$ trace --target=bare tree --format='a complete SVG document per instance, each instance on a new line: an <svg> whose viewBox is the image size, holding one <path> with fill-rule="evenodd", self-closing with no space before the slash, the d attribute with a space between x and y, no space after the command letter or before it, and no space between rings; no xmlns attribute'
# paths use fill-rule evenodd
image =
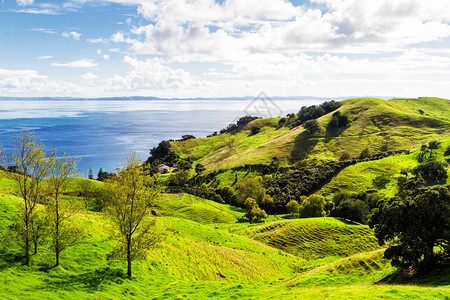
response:
<svg viewBox="0 0 450 300"><path fill-rule="evenodd" d="M77 164L78 159L72 158L63 153L58 157L55 149L49 158L50 170L47 182L47 186L50 197L50 201L47 205L47 211L49 223L49 227L55 254L56 261L55 266L58 266L60 262L60 253L64 250L80 241L84 235L83 231L73 222L70 223L67 221L76 211L77 206L73 198L62 202L61 197L71 177L76 176Z"/></svg>
<svg viewBox="0 0 450 300"><path fill-rule="evenodd" d="M24 130L14 136L12 157L10 161L15 168L15 172L8 172L9 177L16 182L20 193L23 199L23 210L20 216L23 221L23 227L20 231L21 239L24 244L26 260L26 265L29 266L30 262L30 247L32 236L32 222L35 211L36 204L38 200L42 195L42 179L46 177L49 171L48 161L43 149L45 147L37 140L32 131Z"/></svg>
<svg viewBox="0 0 450 300"><path fill-rule="evenodd" d="M154 221L144 220L153 201L157 196L159 192L159 188L155 179L144 172L141 162L135 153L132 153L127 156L124 168L117 171L116 175L107 184L107 188L110 194L107 200L107 212L114 224L116 231L113 236L119 243L112 253L113 258L118 256L126 259L128 265L127 274L130 278L132 274L131 264L133 260L144 257L148 250L160 240L160 235L153 231Z"/></svg>

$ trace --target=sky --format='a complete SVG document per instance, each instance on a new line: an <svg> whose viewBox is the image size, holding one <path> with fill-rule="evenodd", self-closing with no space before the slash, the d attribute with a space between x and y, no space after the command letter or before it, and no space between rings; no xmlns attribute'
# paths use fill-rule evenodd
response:
<svg viewBox="0 0 450 300"><path fill-rule="evenodd" d="M366 96L416 97L425 96L450 97L450 0L240 0L41 0L0 0L0 96L33 97L104 97L123 96L202 97L255 96L263 92L270 96L290 96L305 95L323 97Z"/></svg>

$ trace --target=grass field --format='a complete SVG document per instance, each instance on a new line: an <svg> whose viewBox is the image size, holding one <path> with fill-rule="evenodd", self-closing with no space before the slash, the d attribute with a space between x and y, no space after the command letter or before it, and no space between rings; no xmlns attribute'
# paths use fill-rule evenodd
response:
<svg viewBox="0 0 450 300"><path fill-rule="evenodd" d="M53 255L48 246L42 246L37 255L32 256L31 267L22 266L23 257L16 247L2 245L0 253L0 282L2 286L0 297L6 299L122 299L126 298L177 299L319 299L362 298L373 299L381 297L396 299L415 297L430 299L444 299L450 293L448 269L413 283L405 281L389 263L382 258L382 249L378 246L368 226L348 224L342 220L331 218L295 219L282 219L286 216L271 217L263 224L242 223L238 221L243 214L241 210L186 194L164 194L155 203L156 229L164 235L163 241L154 249L150 251L146 259L133 263L134 277L130 280L125 277L125 263L118 261L108 261L107 256L113 246L110 236L111 226L108 219L100 213L81 211L74 218L83 224L89 236L77 245L64 251L61 256L61 266L53 268ZM0 196L0 222L3 233L16 215L21 199L3 192Z"/></svg>

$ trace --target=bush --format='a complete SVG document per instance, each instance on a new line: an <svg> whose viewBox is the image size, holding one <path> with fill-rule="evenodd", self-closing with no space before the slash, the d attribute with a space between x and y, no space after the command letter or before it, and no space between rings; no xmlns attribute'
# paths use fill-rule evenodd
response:
<svg viewBox="0 0 450 300"><path fill-rule="evenodd" d="M245 215L251 224L254 221L258 222L268 217L267 213L263 210L261 209L257 206L255 206Z"/></svg>
<svg viewBox="0 0 450 300"><path fill-rule="evenodd" d="M291 216L299 212L300 204L295 200L291 200L286 206L286 208L287 212L291 214Z"/></svg>
<svg viewBox="0 0 450 300"><path fill-rule="evenodd" d="M180 141L186 141L190 139L195 139L195 136L191 135L182 135L182 137Z"/></svg>
<svg viewBox="0 0 450 300"><path fill-rule="evenodd" d="M420 165L413 169L413 173L417 176L419 176L425 180L429 184L441 183L446 181L448 177L446 169L446 163L438 161L429 161Z"/></svg>
<svg viewBox="0 0 450 300"><path fill-rule="evenodd" d="M370 209L369 205L365 202L361 200L355 199L350 199L343 202L335 209L335 215L346 219L365 224L367 221L370 213Z"/></svg>
<svg viewBox="0 0 450 300"><path fill-rule="evenodd" d="M450 146L448 146L448 147L444 153L444 156L450 156Z"/></svg>
<svg viewBox="0 0 450 300"><path fill-rule="evenodd" d="M341 217L353 221L365 224L372 210L376 208L380 199L379 195L373 194L367 194L366 191L358 194L340 193L335 194L333 198L334 209L332 210L330 215L336 217Z"/></svg>
<svg viewBox="0 0 450 300"><path fill-rule="evenodd" d="M359 158L361 159L365 159L370 157L370 153L368 148L366 147L360 154Z"/></svg>
<svg viewBox="0 0 450 300"><path fill-rule="evenodd" d="M348 151L344 151L340 157L340 159L338 160L343 161L350 160L351 158L351 156L349 152Z"/></svg>
<svg viewBox="0 0 450 300"><path fill-rule="evenodd" d="M312 119L314 120L309 120L304 123L303 126L308 132L308 133L312 135L316 133L320 133L321 131L321 127L317 119Z"/></svg>
<svg viewBox="0 0 450 300"><path fill-rule="evenodd" d="M254 120L259 118L260 117L251 116L247 115L247 116L242 117L235 123L237 124L230 124L225 128L220 130L220 134L227 133L236 133L243 129L247 124Z"/></svg>
<svg viewBox="0 0 450 300"><path fill-rule="evenodd" d="M284 126L286 122L286 118L284 117L282 118L278 121L278 127L280 128Z"/></svg>
<svg viewBox="0 0 450 300"><path fill-rule="evenodd" d="M172 186L181 186L187 183L187 182L189 178L189 172L185 170L180 170L169 177L171 178L169 179L168 184Z"/></svg>
<svg viewBox="0 0 450 300"><path fill-rule="evenodd" d="M259 127L255 126L254 126L252 127L251 128L251 134L254 135L258 134L259 133L261 129Z"/></svg>
<svg viewBox="0 0 450 300"><path fill-rule="evenodd" d="M321 217L325 216L325 213L324 208L326 203L326 199L322 196L317 194L313 194L305 199L302 203L299 208L299 213L300 217L305 217L303 218L312 217Z"/></svg>
<svg viewBox="0 0 450 300"><path fill-rule="evenodd" d="M344 127L348 125L350 121L346 115L343 115L338 111L333 114L331 119L328 125L328 127L333 128L340 128Z"/></svg>
<svg viewBox="0 0 450 300"><path fill-rule="evenodd" d="M389 175L382 175L375 177L373 180L373 185L378 189L385 189L387 184L390 182L390 178Z"/></svg>

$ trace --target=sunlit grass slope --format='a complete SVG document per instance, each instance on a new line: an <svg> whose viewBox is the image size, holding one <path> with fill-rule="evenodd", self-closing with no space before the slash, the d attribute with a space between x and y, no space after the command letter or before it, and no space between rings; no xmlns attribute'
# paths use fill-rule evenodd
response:
<svg viewBox="0 0 450 300"><path fill-rule="evenodd" d="M244 210L228 205L222 205L212 201L201 198L188 194L166 194L156 200L153 210L157 215L169 216L192 220L203 224L220 223L236 223L238 218L241 218L244 214Z"/></svg>
<svg viewBox="0 0 450 300"><path fill-rule="evenodd" d="M376 189L373 180L378 176L385 176L389 181L386 187L378 190L378 195L386 197L393 197L397 192L397 178L404 176L400 172L407 169L412 169L419 164L417 157L420 151L416 151L409 154L400 154L373 161L363 162L345 168L318 192L325 196L330 197L337 192L354 193L363 192L372 189ZM432 159L440 160L444 160L444 152L450 145L450 138L446 138L439 140L441 143L440 148L432 152ZM450 169L448 169L449 178L448 182L450 185ZM426 156L426 161L430 157Z"/></svg>
<svg viewBox="0 0 450 300"><path fill-rule="evenodd" d="M254 227L244 229L243 233L255 240L260 241L267 244L308 260L324 258L329 256L344 257L358 253L380 249L372 231L366 225L356 225L348 224L341 220L333 218L307 218L305 219L298 219L279 221Z"/></svg>
<svg viewBox="0 0 450 300"><path fill-rule="evenodd" d="M444 299L450 293L448 268L413 282L404 281L382 256L382 249L377 245L371 230L367 226L350 224L335 218L288 219L275 221L272 215L267 223L251 224L238 221L243 212L232 207L185 194L162 195L153 208L159 217L149 217L145 221L156 220L156 231L163 234L163 240L155 249L151 250L145 260L133 263L133 279L125 278L126 263L108 260L108 256L114 245L111 235L111 223L104 214L81 211L74 216L74 221L80 222L89 235L77 245L62 252L60 267L53 268L53 254L49 246L41 246L37 255L33 255L30 268L23 266L23 254L14 247L0 247L0 298L5 299L237 299L376 299L381 298L398 299L411 298ZM17 196L0 193L0 231L5 232L17 214L21 199Z"/></svg>
<svg viewBox="0 0 450 300"><path fill-rule="evenodd" d="M257 120L248 124L247 129L234 135L224 134L208 138L198 139L172 143L173 149L184 157L189 157L205 165L208 170L225 169L250 164L270 163L275 156L285 165L301 159L337 160L343 152L347 151L354 157L359 156L360 152L367 147L373 153L381 152L385 144L389 150L418 150L422 144L435 139L440 139L450 136L450 100L431 98L385 100L370 98L359 98L341 101L342 105L338 110L343 114L347 115L351 121L350 125L340 130L332 130L326 127L331 119L332 112L318 119L322 129L322 133L311 136L304 130L302 126L289 130L285 127L276 130L276 118L268 119L262 128L261 132L255 135L250 135L250 129L254 122L261 122L265 120Z"/></svg>

